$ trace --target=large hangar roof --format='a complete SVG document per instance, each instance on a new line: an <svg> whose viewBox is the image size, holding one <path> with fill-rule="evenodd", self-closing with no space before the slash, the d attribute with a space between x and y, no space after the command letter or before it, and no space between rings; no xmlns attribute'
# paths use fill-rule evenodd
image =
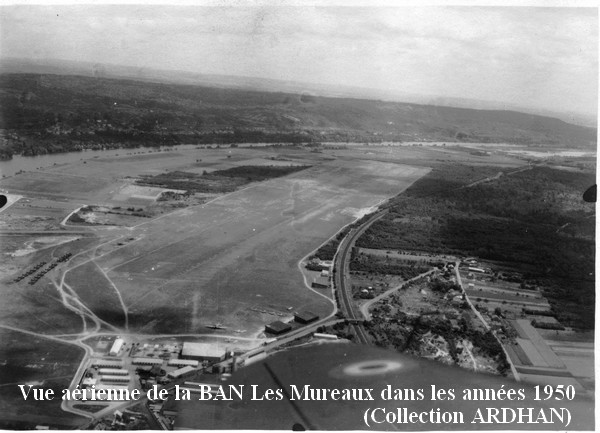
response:
<svg viewBox="0 0 600 433"><path fill-rule="evenodd" d="M225 347L218 343L185 342L184 341L181 356L203 357L212 358L218 358L223 356L225 352Z"/></svg>

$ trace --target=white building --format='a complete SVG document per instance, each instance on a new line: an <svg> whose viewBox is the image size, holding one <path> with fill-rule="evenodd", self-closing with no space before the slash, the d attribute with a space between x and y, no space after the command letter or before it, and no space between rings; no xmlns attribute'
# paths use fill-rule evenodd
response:
<svg viewBox="0 0 600 433"><path fill-rule="evenodd" d="M181 368L167 374L167 376L173 379L176 379L195 371L195 368L191 366L186 366Z"/></svg>
<svg viewBox="0 0 600 433"><path fill-rule="evenodd" d="M125 382L129 382L131 378L129 375L125 376L119 375L105 375L101 377L100 381L105 382L120 382L124 383Z"/></svg>
<svg viewBox="0 0 600 433"><path fill-rule="evenodd" d="M109 355L112 356L117 356L124 344L124 340L120 338L117 338L114 342L109 352Z"/></svg>
<svg viewBox="0 0 600 433"><path fill-rule="evenodd" d="M167 365L169 366L182 367L187 366L198 367L199 363L199 361L197 360L183 359L172 359L168 361Z"/></svg>
<svg viewBox="0 0 600 433"><path fill-rule="evenodd" d="M124 376L129 374L127 370L122 369L110 368L100 368L97 372L101 375L113 375Z"/></svg>
<svg viewBox="0 0 600 433"><path fill-rule="evenodd" d="M472 266L468 267L468 270L472 272L483 273L487 272L484 269L476 267L470 267Z"/></svg>
<svg viewBox="0 0 600 433"><path fill-rule="evenodd" d="M122 368L123 364L121 360L110 360L100 359L96 359L91 362L91 366L99 367L114 368Z"/></svg>
<svg viewBox="0 0 600 433"><path fill-rule="evenodd" d="M312 335L316 338L332 340L337 340L338 338L338 336L336 335L324 333L315 333Z"/></svg>
<svg viewBox="0 0 600 433"><path fill-rule="evenodd" d="M181 354L181 357L185 359L189 359L201 361L206 360L211 362L224 360L225 356L225 347L218 342L211 343L189 342L184 342Z"/></svg>
<svg viewBox="0 0 600 433"><path fill-rule="evenodd" d="M96 385L98 379L90 377L86 377L81 381L82 388L86 388L91 387Z"/></svg>
<svg viewBox="0 0 600 433"><path fill-rule="evenodd" d="M137 365L148 365L152 366L156 365L160 365L164 364L162 359L154 358L137 357L132 360L132 364Z"/></svg>

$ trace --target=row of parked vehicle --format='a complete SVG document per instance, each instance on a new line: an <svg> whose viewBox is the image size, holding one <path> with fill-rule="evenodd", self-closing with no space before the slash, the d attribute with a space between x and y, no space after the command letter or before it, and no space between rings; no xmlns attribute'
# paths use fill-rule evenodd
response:
<svg viewBox="0 0 600 433"><path fill-rule="evenodd" d="M59 263L68 261L72 257L73 253L68 252L57 258L56 262L52 263L45 269L35 275L29 280L28 284L33 285L48 272L55 268ZM35 273L43 267L47 262L43 261L38 263L29 270L15 278L14 282L19 282L25 278Z"/></svg>
<svg viewBox="0 0 600 433"><path fill-rule="evenodd" d="M38 263L32 268L28 271L20 275L16 278L15 278L14 282L18 282L32 274L36 272L47 263L43 261Z"/></svg>
<svg viewBox="0 0 600 433"><path fill-rule="evenodd" d="M49 265L48 268L44 269L39 273L34 276L28 283L28 284L33 285L48 272L55 268L57 265L58 267L58 262L54 262Z"/></svg>

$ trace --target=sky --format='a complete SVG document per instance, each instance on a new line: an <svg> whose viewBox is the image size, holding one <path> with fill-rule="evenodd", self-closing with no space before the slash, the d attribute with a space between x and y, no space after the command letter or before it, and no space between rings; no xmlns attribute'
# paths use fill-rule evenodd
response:
<svg viewBox="0 0 600 433"><path fill-rule="evenodd" d="M114 5L91 4L83 5L4 5L0 7L0 56L33 59L60 59L215 74L244 76L379 89L395 92L495 101L555 111L595 114L598 106L598 8L454 6L365 6L355 2L353 6L324 6L320 5L282 6L257 2L221 1L208 6Z"/></svg>

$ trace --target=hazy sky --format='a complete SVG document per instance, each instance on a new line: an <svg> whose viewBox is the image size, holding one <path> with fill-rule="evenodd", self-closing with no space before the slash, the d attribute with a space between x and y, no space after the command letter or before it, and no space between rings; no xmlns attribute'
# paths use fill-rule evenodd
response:
<svg viewBox="0 0 600 433"><path fill-rule="evenodd" d="M0 55L6 57L68 59L218 74L250 76L330 84L339 84L431 95L493 100L560 111L596 112L598 91L598 10L593 8L473 7L420 7L210 6L173 6L46 5L42 6L4 6L0 8Z"/></svg>

